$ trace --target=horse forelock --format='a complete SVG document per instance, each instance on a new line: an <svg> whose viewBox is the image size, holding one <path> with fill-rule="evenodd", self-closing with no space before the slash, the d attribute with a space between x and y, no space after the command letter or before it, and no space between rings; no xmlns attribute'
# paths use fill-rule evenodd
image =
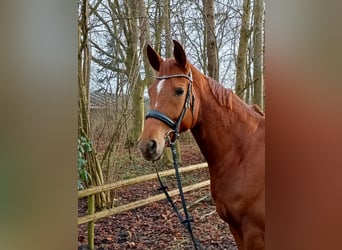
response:
<svg viewBox="0 0 342 250"><path fill-rule="evenodd" d="M160 66L158 74L160 76L164 76L176 74L180 74L179 73L178 71L182 69L177 65L177 64L176 60L170 58L163 60L163 61ZM166 80L157 80L153 82L155 83L149 86L149 93L150 97L153 95L157 96L160 92L165 83ZM153 89L155 90L154 94L152 94L152 88ZM177 67L176 69L175 71L175 67Z"/></svg>
<svg viewBox="0 0 342 250"><path fill-rule="evenodd" d="M188 64L185 69L173 58L169 58L162 62L159 73L162 76L176 74L186 74L189 70Z"/></svg>

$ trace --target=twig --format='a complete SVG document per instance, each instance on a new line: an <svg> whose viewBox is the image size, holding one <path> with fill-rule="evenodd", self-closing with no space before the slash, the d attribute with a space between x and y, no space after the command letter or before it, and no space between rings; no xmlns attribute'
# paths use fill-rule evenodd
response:
<svg viewBox="0 0 342 250"><path fill-rule="evenodd" d="M215 210L214 210L206 214L205 214L199 218L201 219L199 220L203 220L204 218L213 214L217 211Z"/></svg>
<svg viewBox="0 0 342 250"><path fill-rule="evenodd" d="M193 206L210 197L212 195L210 193L206 195L207 196L202 197L188 205L187 208L188 209Z"/></svg>

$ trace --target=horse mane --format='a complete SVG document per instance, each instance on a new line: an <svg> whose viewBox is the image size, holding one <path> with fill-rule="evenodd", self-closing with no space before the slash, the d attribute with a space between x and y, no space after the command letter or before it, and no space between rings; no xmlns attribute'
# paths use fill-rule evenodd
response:
<svg viewBox="0 0 342 250"><path fill-rule="evenodd" d="M256 117L260 118L265 116L260 107L254 104L253 105L249 105L244 102L230 89L225 88L225 87L212 78L204 76L208 81L210 89L214 97L220 106L227 107L227 110L231 110L242 114L244 120L249 121L248 117ZM160 70L160 74L170 74L172 68L176 67L175 66L180 68L178 63L173 58L169 58L163 62L163 66ZM191 64L189 63L190 69L191 67L192 72L197 72L203 76L203 74L199 71ZM181 69L185 72L187 70Z"/></svg>
<svg viewBox="0 0 342 250"><path fill-rule="evenodd" d="M209 86L211 90L212 93L216 99L220 106L228 107L228 109L232 109L232 97L233 93L231 89L227 89L220 84L215 80L209 77L208 78Z"/></svg>
<svg viewBox="0 0 342 250"><path fill-rule="evenodd" d="M213 95L220 106L227 107L229 111L230 110L241 113L244 120L249 120L251 119L247 117L256 117L260 118L265 116L263 112L261 110L258 105L249 105L244 102L230 89L225 88L225 87L220 84L215 80L209 77L207 77L210 89Z"/></svg>
<svg viewBox="0 0 342 250"><path fill-rule="evenodd" d="M258 113L263 116L265 116L264 112L262 111L260 107L256 104L254 104L251 106L252 108L253 109Z"/></svg>

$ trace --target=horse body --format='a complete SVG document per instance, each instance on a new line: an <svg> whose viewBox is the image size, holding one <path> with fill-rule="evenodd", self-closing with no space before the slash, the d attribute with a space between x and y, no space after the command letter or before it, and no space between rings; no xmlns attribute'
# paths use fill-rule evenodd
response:
<svg viewBox="0 0 342 250"><path fill-rule="evenodd" d="M202 153L208 162L211 184L211 191L219 216L228 223L240 249L264 249L265 211L265 189L264 184L265 176L264 172L265 152L264 142L265 134L265 121L262 115L254 111L229 90L223 88L211 79L203 78L202 87L196 90L200 102L199 113L196 124L191 131ZM225 101L220 97L224 95Z"/></svg>
<svg viewBox="0 0 342 250"><path fill-rule="evenodd" d="M175 46L174 53L175 59L162 60L150 47L148 53L149 60L153 68L158 71L159 75L163 76L191 73L193 84L191 93L194 97L191 103L193 112L189 109L185 114L180 125L180 132L190 129L201 151L208 163L210 176L212 196L219 216L228 223L235 240L239 249L264 249L265 213L265 120L263 114L257 109L246 104L230 90L226 89L210 78L205 76L186 60L185 54L181 46L174 41ZM151 99L151 108L168 114L170 118L176 120L183 105L185 96L176 94L182 92L178 89L186 89L187 79L177 79L171 78L158 85L162 81L157 81L150 87L149 92ZM165 134L170 130L167 125L156 119L147 119L144 130L141 137L140 148L145 158L149 160L159 159L165 147Z"/></svg>

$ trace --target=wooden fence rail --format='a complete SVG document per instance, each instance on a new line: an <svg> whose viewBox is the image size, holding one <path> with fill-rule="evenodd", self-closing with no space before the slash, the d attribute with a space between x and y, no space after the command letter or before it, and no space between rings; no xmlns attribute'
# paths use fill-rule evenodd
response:
<svg viewBox="0 0 342 250"><path fill-rule="evenodd" d="M136 184L154 179L157 179L157 174L153 173L126 180L119 181L101 186L92 187L78 192L78 198L88 197L88 215L83 216L78 218L78 225L83 224L88 222L88 246L90 249L94 249L94 221L102 218L117 214L155 202L160 200L165 199L165 194L160 194L149 197L145 199L140 200L116 207L108 209L95 213L94 212L94 195L97 193L103 192L127 186ZM182 188L184 193L204 187L210 185L210 180L209 180L187 186ZM201 169L207 167L207 163L198 164L185 167L179 168L179 172L183 173L186 172ZM160 177L169 176L175 174L175 169L166 170L159 173ZM180 190L176 189L169 192L169 195L172 196L178 195Z"/></svg>
<svg viewBox="0 0 342 250"><path fill-rule="evenodd" d="M153 203L157 201L165 199L165 194L163 193L161 194L155 195L145 199L140 200L116 207L98 212L97 213L84 216L78 219L78 224L81 224L92 221L102 218L117 214L137 208L145 205ZM184 193L201 188L207 186L211 183L207 180L196 184L183 187L183 191ZM177 189L170 191L169 194L171 197L179 194L179 191L180 190Z"/></svg>
<svg viewBox="0 0 342 250"><path fill-rule="evenodd" d="M93 187L86 189L78 191L78 197L79 199L90 195L115 189L135 184L154 179L157 179L157 175L158 174L154 173L153 174L149 174L126 180L119 181L114 183L107 184L100 186ZM199 163L201 164L197 164L179 168L179 172L181 173L195 170L207 167L207 163ZM171 175L175 174L175 170L173 169L169 169L171 170L166 170L159 173L160 177L170 176Z"/></svg>

